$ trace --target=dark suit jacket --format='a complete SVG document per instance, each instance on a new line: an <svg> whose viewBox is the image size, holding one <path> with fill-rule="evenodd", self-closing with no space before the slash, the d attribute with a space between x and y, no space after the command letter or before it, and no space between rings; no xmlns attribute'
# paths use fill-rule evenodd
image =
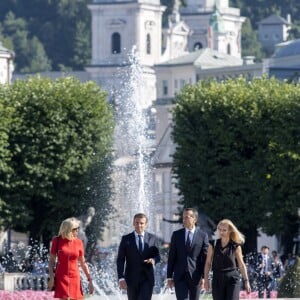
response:
<svg viewBox="0 0 300 300"><path fill-rule="evenodd" d="M259 276L262 272L263 256L261 253L259 253L257 259L256 270ZM267 264L265 268L264 269L265 272L270 272L272 275L273 271L272 259L268 254L267 260Z"/></svg>
<svg viewBox="0 0 300 300"><path fill-rule="evenodd" d="M120 243L118 252L117 261L117 268L118 278L125 278L126 282L128 286L134 286L138 285L141 280L148 280L154 286L154 269L152 264L147 264L143 261L152 257L156 263L160 261L159 246L159 241L156 236L150 233L145 232L144 237L144 248L142 253L139 252L137 246L135 238L134 232L123 236Z"/></svg>
<svg viewBox="0 0 300 300"><path fill-rule="evenodd" d="M183 277L184 273L188 270L195 284L198 284L201 277L203 277L204 271L204 267L207 253L208 245L208 238L207 234L203 231L196 227L192 242L191 251L187 252L185 244L185 228L178 230L173 232L170 245L168 261L167 272L167 278L173 278L175 283Z"/></svg>

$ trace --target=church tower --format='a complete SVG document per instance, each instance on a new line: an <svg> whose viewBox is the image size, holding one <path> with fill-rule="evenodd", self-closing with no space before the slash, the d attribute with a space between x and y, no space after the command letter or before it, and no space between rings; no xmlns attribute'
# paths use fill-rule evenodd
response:
<svg viewBox="0 0 300 300"><path fill-rule="evenodd" d="M140 56L141 65L152 66L160 60L161 51L162 19L162 14L165 8L160 5L160 0L94 0L92 4L88 5L92 16L92 65L107 64L119 64L124 62L128 58L128 54L132 51L134 45Z"/></svg>
<svg viewBox="0 0 300 300"><path fill-rule="evenodd" d="M111 93L115 90L120 88L120 79L118 75L130 65L130 56L133 52L137 53L139 63L143 70L143 76L142 80L147 85L143 87L145 98L143 101L145 107L150 106L156 97L156 78L152 66L160 61L161 57L162 37L162 17L165 7L160 5L160 0L94 0L88 7L91 12L92 24L92 56L91 65L86 67L86 70L89 74L90 78Z"/></svg>
<svg viewBox="0 0 300 300"><path fill-rule="evenodd" d="M180 13L182 18L193 32L189 40L188 48L190 52L203 48L209 48L219 51L217 52L228 54L240 58L241 56L241 28L245 18L240 16L240 9L229 7L228 0L187 0L187 5L180 8Z"/></svg>

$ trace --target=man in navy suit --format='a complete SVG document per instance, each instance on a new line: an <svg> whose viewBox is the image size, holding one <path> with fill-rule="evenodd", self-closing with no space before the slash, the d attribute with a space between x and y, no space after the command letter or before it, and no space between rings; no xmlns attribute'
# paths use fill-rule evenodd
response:
<svg viewBox="0 0 300 300"><path fill-rule="evenodd" d="M151 300L154 284L154 265L160 261L159 246L159 239L154 235L145 231L148 221L148 220L145 214L139 213L134 216L133 224L134 228L133 232L122 237L119 247L117 259L117 270L119 282L119 287L122 289L127 289L128 300Z"/></svg>
<svg viewBox="0 0 300 300"><path fill-rule="evenodd" d="M273 270L272 259L269 254L269 247L265 245L261 247L261 253L258 255L257 260L257 273L258 277L257 280L257 284L259 296L259 298L264 298L264 292L266 289L266 297L270 299L270 294L272 282L273 278L272 279Z"/></svg>
<svg viewBox="0 0 300 300"><path fill-rule="evenodd" d="M203 285L204 269L208 246L208 235L198 227L195 226L198 218L198 213L196 209L190 208L185 208L183 212L183 222L184 228L173 232L170 245L167 270L167 279L168 287L172 288L174 285L177 300L198 300L200 295L201 286Z"/></svg>

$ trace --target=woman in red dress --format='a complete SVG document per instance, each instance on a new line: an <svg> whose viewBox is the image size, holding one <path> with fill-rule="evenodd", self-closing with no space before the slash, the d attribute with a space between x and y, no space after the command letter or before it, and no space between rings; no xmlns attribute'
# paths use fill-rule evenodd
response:
<svg viewBox="0 0 300 300"><path fill-rule="evenodd" d="M58 236L53 238L51 248L49 262L49 273L50 279L48 283L48 290L52 290L54 286L54 297L63 300L72 300L83 299L83 294L80 280L79 263L89 282L89 292L93 295L94 289L89 270L84 257L84 250L82 241L77 238L80 221L77 219L72 217L65 220L61 223ZM55 280L55 286L53 285ZM55 279L54 276L54 271L55 273Z"/></svg>

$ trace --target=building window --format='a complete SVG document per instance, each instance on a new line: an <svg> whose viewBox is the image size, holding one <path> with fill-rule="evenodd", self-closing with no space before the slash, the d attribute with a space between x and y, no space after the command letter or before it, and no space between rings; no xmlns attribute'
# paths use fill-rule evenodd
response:
<svg viewBox="0 0 300 300"><path fill-rule="evenodd" d="M194 51L196 51L203 48L203 46L201 42L196 42L194 45Z"/></svg>
<svg viewBox="0 0 300 300"><path fill-rule="evenodd" d="M163 94L164 96L168 95L168 81L167 80L163 80L162 82Z"/></svg>
<svg viewBox="0 0 300 300"><path fill-rule="evenodd" d="M227 54L230 55L231 55L231 46L229 43L227 46Z"/></svg>
<svg viewBox="0 0 300 300"><path fill-rule="evenodd" d="M119 33L116 32L112 34L111 44L112 48L112 54L117 54L121 53L121 37Z"/></svg>
<svg viewBox="0 0 300 300"><path fill-rule="evenodd" d="M148 32L146 39L146 52L147 54L151 54L151 38L149 33Z"/></svg>
<svg viewBox="0 0 300 300"><path fill-rule="evenodd" d="M268 34L264 34L263 38L264 40L268 40L269 39L269 35Z"/></svg>
<svg viewBox="0 0 300 300"><path fill-rule="evenodd" d="M162 183L163 179L162 174L155 174L155 193L158 194L162 193Z"/></svg>
<svg viewBox="0 0 300 300"><path fill-rule="evenodd" d="M180 89L181 89L185 86L186 82L184 79L180 79Z"/></svg>
<svg viewBox="0 0 300 300"><path fill-rule="evenodd" d="M276 41L280 40L280 37L278 33L275 33L273 36L273 40Z"/></svg>

